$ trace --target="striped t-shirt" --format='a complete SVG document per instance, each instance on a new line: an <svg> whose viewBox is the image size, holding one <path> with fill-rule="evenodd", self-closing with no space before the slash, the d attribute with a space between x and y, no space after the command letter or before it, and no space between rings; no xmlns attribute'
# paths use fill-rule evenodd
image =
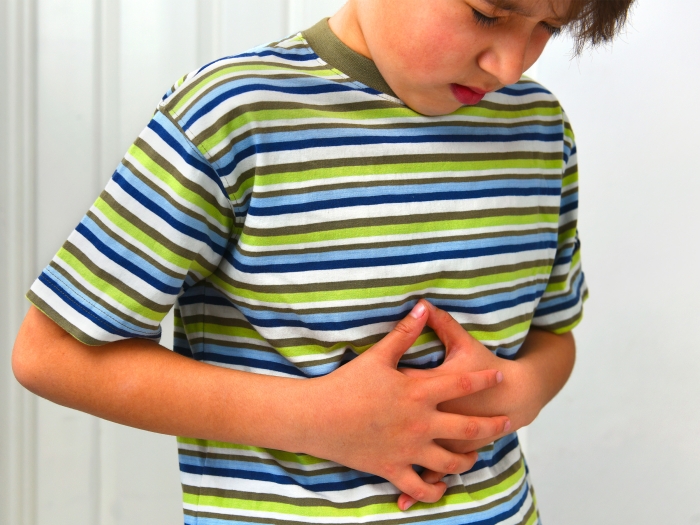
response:
<svg viewBox="0 0 700 525"><path fill-rule="evenodd" d="M29 300L79 340L92 346L126 338L160 339L160 321L175 304L175 351L206 363L256 373L308 379L330 373L381 339L422 297L452 314L464 328L499 356L513 359L532 325L561 334L579 322L586 288L580 265L576 225L578 195L576 153L571 127L556 98L539 84L527 79L487 95L481 103L442 117L423 117L397 99L372 62L345 47L323 22L296 36L211 63L183 78L167 93L150 123L131 147L102 194L30 290ZM481 450L477 464L467 473L445 477L449 490L437 504L417 504L405 513L396 508L397 489L384 479L307 455L185 437L178 438L186 524L246 523L531 524L540 521L515 433ZM402 360L404 365L429 368L440 365L445 349L430 328L425 330Z"/></svg>

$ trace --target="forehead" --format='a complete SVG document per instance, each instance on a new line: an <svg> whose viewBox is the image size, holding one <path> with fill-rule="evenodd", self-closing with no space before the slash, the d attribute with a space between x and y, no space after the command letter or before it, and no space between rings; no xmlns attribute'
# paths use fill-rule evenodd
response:
<svg viewBox="0 0 700 525"><path fill-rule="evenodd" d="M512 12L526 17L545 18L564 23L568 20L573 0L482 0L486 3L491 5L495 8Z"/></svg>

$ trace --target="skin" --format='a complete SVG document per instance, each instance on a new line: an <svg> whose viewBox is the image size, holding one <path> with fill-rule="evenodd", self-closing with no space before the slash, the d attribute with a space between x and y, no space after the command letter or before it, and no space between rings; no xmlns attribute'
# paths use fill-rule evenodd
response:
<svg viewBox="0 0 700 525"><path fill-rule="evenodd" d="M510 428L509 418L500 414L494 417L463 416L438 410L438 404L496 386L502 377L496 369L448 372L438 369L416 378L396 370L399 359L423 331L432 311L429 304L423 300L385 338L357 358L327 376L305 380L274 377L227 369L185 358L150 341L134 339L93 347L82 344L34 307L30 307L13 347L12 366L16 379L30 391L53 402L119 423L155 432L231 442L296 452L300 451L383 477L418 501L437 502L447 488L443 482L426 483L412 470L413 463L439 472L458 473L471 469L477 458L475 453L456 453L438 445L436 439L490 441Z"/></svg>
<svg viewBox="0 0 700 525"><path fill-rule="evenodd" d="M434 502L441 498L447 487L440 479L446 474L468 471L476 461L476 449L531 422L564 385L573 367L575 351L573 336L531 330L515 362L496 358L448 315L423 301L381 341L348 364L321 378L303 380L265 376L226 369L184 358L146 340L127 340L92 348L77 341L33 306L18 332L11 363L17 380L31 391L54 402L123 424L165 434L190 436L306 453L384 477L404 493L399 499L399 507L404 510L415 501ZM396 94L415 111L428 115L450 114L460 106L450 90L453 82L490 92L514 81L537 59L550 35L547 27L557 24L556 12L566 4L519 0L521 11L496 11L487 0L351 0L330 22L332 30L352 49L373 59ZM428 323L447 346L445 364L430 371L396 370L400 358ZM476 24L472 9L500 19L489 28ZM428 469L420 478L410 466L416 464Z"/></svg>
<svg viewBox="0 0 700 525"><path fill-rule="evenodd" d="M450 91L450 84L455 83L489 92L518 81L525 70L535 63L555 29L562 25L559 14L566 12L569 0L555 0L551 3L540 0L511 0L518 11L497 9L487 0L351 0L328 21L331 29L351 49L373 60L389 85L402 101L417 112L427 115L442 115L452 113L462 105ZM495 23L487 27L479 23L474 11L482 16L495 17Z"/></svg>

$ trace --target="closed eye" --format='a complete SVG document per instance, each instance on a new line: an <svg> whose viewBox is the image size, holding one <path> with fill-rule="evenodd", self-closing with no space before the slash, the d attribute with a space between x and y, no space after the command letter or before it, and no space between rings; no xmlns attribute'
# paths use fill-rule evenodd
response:
<svg viewBox="0 0 700 525"><path fill-rule="evenodd" d="M472 9L474 19L477 24L485 27L492 27L498 21L498 17L490 17L473 8Z"/></svg>
<svg viewBox="0 0 700 525"><path fill-rule="evenodd" d="M545 22L541 22L542 26L549 32L552 37L555 37L561 34L562 30L562 28L553 26L552 25Z"/></svg>

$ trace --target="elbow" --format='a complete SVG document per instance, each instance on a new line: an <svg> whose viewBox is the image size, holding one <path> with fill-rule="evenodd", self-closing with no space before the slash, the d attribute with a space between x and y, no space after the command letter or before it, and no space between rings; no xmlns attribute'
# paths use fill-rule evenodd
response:
<svg viewBox="0 0 700 525"><path fill-rule="evenodd" d="M42 386L50 379L51 364L56 357L51 355L50 351L53 343L60 337L55 328L61 329L35 307L31 307L20 328L14 344L11 359L11 367L16 380L24 387L34 393L41 395Z"/></svg>
<svg viewBox="0 0 700 525"><path fill-rule="evenodd" d="M11 363L12 371L16 379L22 386L31 391L35 392L41 372L37 358L33 349L22 330L20 330L14 345L11 358Z"/></svg>

